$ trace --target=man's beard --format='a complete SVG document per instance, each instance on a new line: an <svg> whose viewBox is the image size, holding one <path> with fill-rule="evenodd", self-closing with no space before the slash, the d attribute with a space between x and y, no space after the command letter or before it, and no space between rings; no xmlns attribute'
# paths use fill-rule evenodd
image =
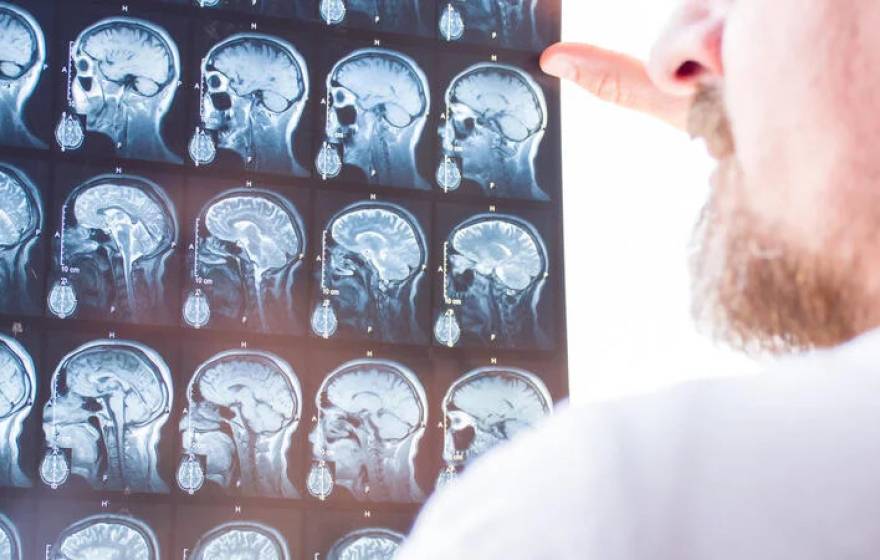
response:
<svg viewBox="0 0 880 560"><path fill-rule="evenodd" d="M777 353L838 345L854 337L859 332L862 319L852 272L835 263L832 254L811 254L792 241L783 231L775 231L751 206L745 193L743 172L737 159L732 135L719 90L706 88L697 95L688 125L692 136L705 139L711 151L721 159L710 198L702 212L693 236L691 263L692 289L692 311L698 326L718 340L751 353Z"/></svg>

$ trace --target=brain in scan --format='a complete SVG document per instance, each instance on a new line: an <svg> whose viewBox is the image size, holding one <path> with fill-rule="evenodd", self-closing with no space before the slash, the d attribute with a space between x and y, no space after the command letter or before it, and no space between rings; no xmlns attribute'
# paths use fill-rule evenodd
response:
<svg viewBox="0 0 880 560"><path fill-rule="evenodd" d="M24 357L14 350L1 334L0 336L0 428L6 422L13 413L23 408L28 401L33 398L33 373L29 371L32 366L24 361ZM0 451L0 457L5 456Z"/></svg>
<svg viewBox="0 0 880 560"><path fill-rule="evenodd" d="M21 243L27 238L39 227L40 211L36 202L20 180L7 170L0 168L0 219L0 249L14 247Z"/></svg>
<svg viewBox="0 0 880 560"><path fill-rule="evenodd" d="M333 78L337 84L355 93L359 107L367 111L381 111L389 123L404 126L414 118L424 113L427 105L427 94L420 80L411 66L398 56L391 56L374 52L354 57L339 66Z"/></svg>
<svg viewBox="0 0 880 560"><path fill-rule="evenodd" d="M140 520L120 515L96 515L78 522L64 530L52 548L52 560L159 560L159 553L157 539L152 529Z"/></svg>
<svg viewBox="0 0 880 560"><path fill-rule="evenodd" d="M29 69L37 61L38 53L37 39L33 30L28 23L15 13L0 8L0 77L11 79L17 78Z"/></svg>
<svg viewBox="0 0 880 560"><path fill-rule="evenodd" d="M349 251L361 256L370 263L383 279L389 282L398 282L409 277L420 268L424 261L424 249L421 240L412 223L399 213L382 207L368 207L353 210L345 213L333 222L330 232L334 241Z"/></svg>
<svg viewBox="0 0 880 560"><path fill-rule="evenodd" d="M222 525L212 530L200 539L191 557L194 560L289 560L290 555L286 541L278 532L267 526L258 523L246 522L235 522Z"/></svg>
<svg viewBox="0 0 880 560"><path fill-rule="evenodd" d="M392 560L396 554L403 540L403 535L386 529L370 528L355 531L345 536L335 543L328 554L328 560Z"/></svg>
<svg viewBox="0 0 880 560"><path fill-rule="evenodd" d="M256 101L274 112L282 112L288 105L304 96L306 92L305 78L298 62L287 52L270 42L250 39L233 42L215 52L211 60L212 68L228 78L229 88L239 97L247 98L256 95Z"/></svg>
<svg viewBox="0 0 880 560"><path fill-rule="evenodd" d="M153 96L172 80L176 72L174 59L166 44L155 34L150 32L144 27L120 21L115 21L111 24L98 26L83 37L79 46L81 51L97 63L102 76L113 82L130 86L133 91L144 96Z"/></svg>
<svg viewBox="0 0 880 560"><path fill-rule="evenodd" d="M237 195L220 199L207 210L205 222L206 227L211 234L221 240L241 247L251 263L261 271L283 267L299 254L302 248L301 234L290 212L268 197L258 196Z"/></svg>
<svg viewBox="0 0 880 560"><path fill-rule="evenodd" d="M180 426L186 446L206 455L208 463L208 479L227 487L235 487L249 495L299 497L297 492L287 477L287 456L293 434L298 426L302 402L300 383L290 365L274 354L250 350L236 350L221 353L200 366L193 377L189 392L191 414L183 419Z"/></svg>
<svg viewBox="0 0 880 560"><path fill-rule="evenodd" d="M22 471L19 460L20 453L19 442L24 422L32 408L36 394L36 373L33 360L24 347L13 338L0 334L0 439L0 487L27 487L31 485L29 478Z"/></svg>
<svg viewBox="0 0 880 560"><path fill-rule="evenodd" d="M423 412L418 400L414 397L412 389L405 381L391 372L379 369L359 369L345 375L336 376L326 387L327 399L337 408L351 415L364 416L375 429L381 440L398 440L408 435L418 427Z"/></svg>
<svg viewBox="0 0 880 560"><path fill-rule="evenodd" d="M513 221L498 219L489 219L460 229L453 234L451 245L461 257L453 259L457 273L470 269L485 277L493 276L506 286L513 290L522 290L529 286L545 269L544 258L532 233Z"/></svg>
<svg viewBox="0 0 880 560"><path fill-rule="evenodd" d="M159 431L169 415L172 395L170 373L166 364L154 351L135 342L99 340L82 346L64 358L52 378L52 394L44 412L44 429L49 445L72 449L72 472L84 477L94 488L123 489L145 492L166 492L167 487L157 473Z"/></svg>

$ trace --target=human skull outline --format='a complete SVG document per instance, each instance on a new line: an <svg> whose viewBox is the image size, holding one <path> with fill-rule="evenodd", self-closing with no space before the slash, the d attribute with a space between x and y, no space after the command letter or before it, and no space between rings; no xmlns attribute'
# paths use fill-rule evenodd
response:
<svg viewBox="0 0 880 560"><path fill-rule="evenodd" d="M50 397L43 410L43 428L47 447L71 449L70 472L83 478L96 490L123 490L136 492L165 493L169 491L158 470L158 448L160 433L170 414L173 398L173 383L168 365L156 351L138 342L112 339L99 339L84 344L65 355L59 362L51 377Z"/></svg>
<svg viewBox="0 0 880 560"><path fill-rule="evenodd" d="M332 301L343 310L341 321L346 322L359 332L375 331L381 339L392 341L409 340L418 336L422 329L417 320L416 298L420 281L424 277L428 254L426 237L416 217L402 206L388 202L368 201L348 205L332 216L327 225L327 287L340 293Z"/></svg>
<svg viewBox="0 0 880 560"><path fill-rule="evenodd" d="M327 121L325 129L325 141L342 146L343 162L364 171L369 183L411 188L426 189L428 185L418 172L415 153L430 110L430 92L427 77L414 59L400 52L382 48L366 48L357 50L340 59L332 68L326 79L327 101Z"/></svg>
<svg viewBox="0 0 880 560"><path fill-rule="evenodd" d="M0 308L11 312L28 306L36 296L30 297L33 290L31 255L39 241L40 235L43 231L45 218L42 199L37 188L26 173L11 165L0 162Z"/></svg>
<svg viewBox="0 0 880 560"><path fill-rule="evenodd" d="M202 126L216 134L220 147L236 152L249 169L306 176L308 172L296 159L293 148L297 131L310 91L308 67L304 58L294 45L281 38L260 33L239 33L222 40L212 47L204 58L201 67L206 93L202 97ZM282 76L287 77L283 82L278 79Z"/></svg>
<svg viewBox="0 0 880 560"><path fill-rule="evenodd" d="M45 66L46 54L45 38L42 28L33 16L21 7L5 2L0 2L0 130L4 131L4 143L14 145L36 148L47 148L46 143L36 137L26 124L24 117L24 107L35 91Z"/></svg>
<svg viewBox="0 0 880 560"><path fill-rule="evenodd" d="M309 436L315 461L328 460L335 464L336 483L349 491L356 501L392 502L407 503L421 501L424 496L415 478L415 461L419 442L425 431L428 414L427 398L424 388L413 371L398 362L369 358L347 361L325 377L315 397L315 404L319 412L317 424Z"/></svg>
<svg viewBox="0 0 880 560"><path fill-rule="evenodd" d="M55 262L58 267L65 265L82 269L81 275L95 279L97 285L85 286L79 281L83 303L103 311L113 308L119 317L131 320L147 319L167 306L164 292L167 267L177 245L180 230L174 204L160 185L143 176L124 174L102 174L87 180L71 191L63 207L68 213L66 228L56 243L62 247L56 254L59 260L63 251L66 262Z"/></svg>
<svg viewBox="0 0 880 560"><path fill-rule="evenodd" d="M333 544L327 555L327 560L392 560L404 539L403 534L384 528L363 528L351 532L343 536Z"/></svg>
<svg viewBox="0 0 880 560"><path fill-rule="evenodd" d="M444 396L441 407L444 420L444 436L443 459L447 465L466 466L498 445L511 439L521 432L532 427L553 411L553 400L546 386L538 376L524 369L498 366L476 368L453 382Z"/></svg>
<svg viewBox="0 0 880 560"><path fill-rule="evenodd" d="M71 101L73 110L86 117L86 129L108 136L113 143L118 156L182 164L183 159L169 150L162 136L162 123L172 105L179 83L181 68L179 52L176 44L166 30L146 20L124 16L103 19L81 31L73 43L72 54Z"/></svg>
<svg viewBox="0 0 880 560"><path fill-rule="evenodd" d="M208 531L200 538L191 555L192 560L233 560L239 558L251 558L255 560L290 560L291 557L286 539L275 529L264 524L251 521L235 521L221 524Z"/></svg>
<svg viewBox="0 0 880 560"><path fill-rule="evenodd" d="M446 294L452 300L462 302L454 311L460 320L462 332L484 345L499 345L507 347L542 345L546 339L539 325L538 308L548 273L548 255L546 245L535 227L523 219L509 214L481 213L465 220L455 227L448 236L448 275L446 279Z"/></svg>
<svg viewBox="0 0 880 560"><path fill-rule="evenodd" d="M197 276L212 279L211 298L216 308L211 313L240 321L244 317L262 331L273 331L296 322L296 311L292 305L296 274L302 265L307 245L303 220L293 202L273 191L257 188L246 187L227 190L214 197L203 206L199 219L200 225Z"/></svg>
<svg viewBox="0 0 880 560"><path fill-rule="evenodd" d="M23 560L23 555L20 536L17 528L13 522L4 514L0 511L0 558L7 560Z"/></svg>
<svg viewBox="0 0 880 560"><path fill-rule="evenodd" d="M446 118L438 129L445 161L456 159L461 160L463 177L477 183L485 195L548 200L548 196L541 188L536 179L535 160L547 126L548 115L546 98L540 85L530 76L519 68L504 64L488 62L472 65L455 76L450 82L445 94Z"/></svg>
<svg viewBox="0 0 880 560"><path fill-rule="evenodd" d="M158 539L152 528L140 519L126 515L112 514L96 514L75 522L61 532L51 550L51 560L87 560L95 558L98 553L103 560L159 560L160 554Z"/></svg>
<svg viewBox="0 0 880 560"><path fill-rule="evenodd" d="M287 476L288 456L293 437L301 420L303 397L299 378L289 363L275 354L259 350L240 349L221 352L199 365L189 383L187 392L188 410L179 425L185 451L207 456L207 478L229 491L238 487L244 495L254 496L300 498L299 493Z"/></svg>
<svg viewBox="0 0 880 560"><path fill-rule="evenodd" d="M24 423L32 409L36 398L37 382L35 364L30 354L22 344L13 338L0 333L0 444L0 487L31 487L31 481L23 471L19 463L20 453L19 442Z"/></svg>

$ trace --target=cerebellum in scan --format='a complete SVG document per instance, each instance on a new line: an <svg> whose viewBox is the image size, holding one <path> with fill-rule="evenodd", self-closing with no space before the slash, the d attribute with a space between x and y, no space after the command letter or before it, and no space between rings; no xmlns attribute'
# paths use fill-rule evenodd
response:
<svg viewBox="0 0 880 560"><path fill-rule="evenodd" d="M324 230L321 263L316 272L319 296L311 318L312 332L323 337L346 336L368 338L390 342L418 342L425 336L419 321L419 295L425 275L428 253L424 231L414 216L400 205L383 202L371 201L348 205L331 217Z"/></svg>
<svg viewBox="0 0 880 560"><path fill-rule="evenodd" d="M439 310L435 314L434 337L439 344L451 347L460 345L515 348L544 347L550 342L542 329L539 315L543 292L549 274L547 249L541 236L532 224L518 217L497 213L485 213L473 216L456 226L449 235L444 245L443 296Z"/></svg>

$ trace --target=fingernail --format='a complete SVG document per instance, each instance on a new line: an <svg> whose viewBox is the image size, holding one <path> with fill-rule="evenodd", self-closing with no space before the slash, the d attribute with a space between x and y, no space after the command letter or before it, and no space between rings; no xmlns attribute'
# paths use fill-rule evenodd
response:
<svg viewBox="0 0 880 560"><path fill-rule="evenodd" d="M566 57L557 55L549 58L543 63L543 70L549 74L563 79L574 80L576 77L577 72L575 67Z"/></svg>

